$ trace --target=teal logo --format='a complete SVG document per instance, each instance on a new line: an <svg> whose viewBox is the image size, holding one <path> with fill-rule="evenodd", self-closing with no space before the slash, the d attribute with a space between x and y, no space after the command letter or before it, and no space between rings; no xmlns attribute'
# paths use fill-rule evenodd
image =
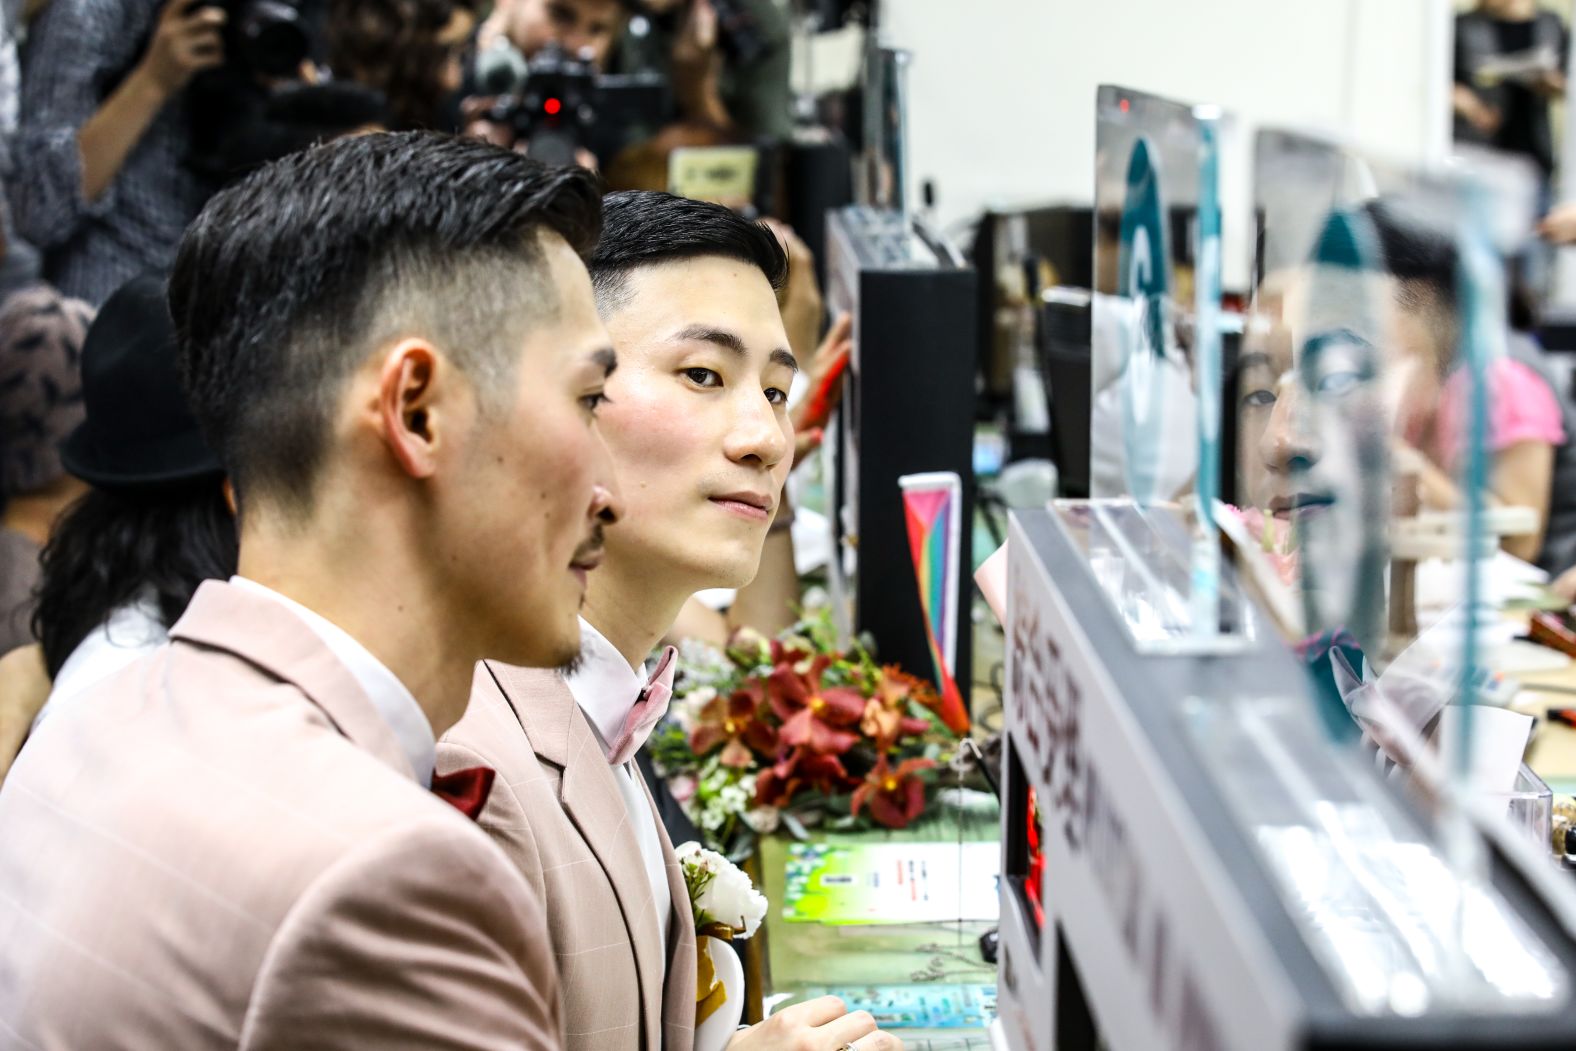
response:
<svg viewBox="0 0 1576 1051"><path fill-rule="evenodd" d="M1128 167L1120 228L1118 294L1129 312L1123 332L1122 406L1126 480L1129 493L1137 502L1148 504L1164 494L1157 493L1163 437L1164 410L1163 406L1165 338L1170 259L1159 172L1154 151L1147 140L1141 137L1134 145Z"/></svg>

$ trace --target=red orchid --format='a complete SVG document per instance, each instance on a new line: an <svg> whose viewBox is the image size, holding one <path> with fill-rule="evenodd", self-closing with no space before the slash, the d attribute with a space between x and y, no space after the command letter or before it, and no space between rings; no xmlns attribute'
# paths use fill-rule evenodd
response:
<svg viewBox="0 0 1576 1051"><path fill-rule="evenodd" d="M777 732L759 716L764 703L764 689L758 681L750 681L727 696L718 695L704 705L697 715L697 722L690 738L690 747L697 756L707 755L721 743L723 748L720 758L722 765L735 768L748 768L753 762L757 753L769 756L775 753L777 745Z"/></svg>
<svg viewBox="0 0 1576 1051"><path fill-rule="evenodd" d="M883 754L860 786L854 790L851 801L851 813L857 816L865 804L869 804L871 817L879 823L890 828L904 828L924 811L925 804L924 784L916 775L919 771L936 766L933 760L921 758L906 759L894 770L890 768L887 756Z"/></svg>
<svg viewBox="0 0 1576 1051"><path fill-rule="evenodd" d="M780 663L773 669L765 685L772 709L783 722L778 736L781 744L793 748L804 747L821 754L843 754L857 742L860 736L844 728L858 725L865 712L865 698L860 690L846 686L823 686L822 677L832 662L832 657L823 655L813 658L805 672L795 670L803 664Z"/></svg>
<svg viewBox="0 0 1576 1051"><path fill-rule="evenodd" d="M927 720L907 715L911 699L925 704L930 691L924 682L902 672L893 665L882 668L882 676L875 693L866 703L860 723L861 731L876 742L878 751L884 753L890 751L900 737L922 734L931 727Z"/></svg>
<svg viewBox="0 0 1576 1051"><path fill-rule="evenodd" d="M799 746L788 752L770 768L758 776L755 802L757 806L787 807L802 787L811 786L829 794L846 786L849 776L838 756L818 753Z"/></svg>

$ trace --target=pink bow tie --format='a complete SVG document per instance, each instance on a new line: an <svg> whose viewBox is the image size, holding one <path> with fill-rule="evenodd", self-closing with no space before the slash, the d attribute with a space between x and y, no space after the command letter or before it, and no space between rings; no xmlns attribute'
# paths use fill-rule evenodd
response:
<svg viewBox="0 0 1576 1051"><path fill-rule="evenodd" d="M629 761L644 743L665 714L669 705L676 668L676 649L670 645L665 650L647 684L626 717L618 737L607 749L608 761L613 765L621 765Z"/></svg>

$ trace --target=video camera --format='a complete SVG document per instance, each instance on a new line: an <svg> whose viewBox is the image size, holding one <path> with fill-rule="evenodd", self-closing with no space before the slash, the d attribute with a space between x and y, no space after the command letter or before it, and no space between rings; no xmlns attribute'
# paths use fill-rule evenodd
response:
<svg viewBox="0 0 1576 1051"><path fill-rule="evenodd" d="M512 128L517 142L525 143L528 156L550 165L574 164L577 150L584 148L603 160L610 159L639 129L659 125L671 107L671 90L661 74L647 73L609 75L599 73L587 62L573 58L556 45L550 45L533 56L523 71L499 66L478 85L484 92L499 96L487 118Z"/></svg>
<svg viewBox="0 0 1576 1051"><path fill-rule="evenodd" d="M192 0L187 10L216 6L227 14L223 40L226 63L255 75L271 78L294 78L303 62L313 55L316 42L321 38L321 0Z"/></svg>

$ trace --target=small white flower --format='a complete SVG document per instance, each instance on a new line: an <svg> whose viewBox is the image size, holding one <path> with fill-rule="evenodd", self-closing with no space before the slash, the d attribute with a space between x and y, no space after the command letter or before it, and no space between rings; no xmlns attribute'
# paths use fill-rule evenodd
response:
<svg viewBox="0 0 1576 1051"><path fill-rule="evenodd" d="M780 813L778 808L764 805L749 809L742 817L752 830L761 835L768 835L776 831L780 823Z"/></svg>
<svg viewBox="0 0 1576 1051"><path fill-rule="evenodd" d="M730 926L744 939L754 935L766 913L767 901L755 888L745 873L719 853L706 849L691 840L676 849L677 857L687 876L687 885L695 886L695 876L702 876L699 893L691 901L699 921L707 919Z"/></svg>

